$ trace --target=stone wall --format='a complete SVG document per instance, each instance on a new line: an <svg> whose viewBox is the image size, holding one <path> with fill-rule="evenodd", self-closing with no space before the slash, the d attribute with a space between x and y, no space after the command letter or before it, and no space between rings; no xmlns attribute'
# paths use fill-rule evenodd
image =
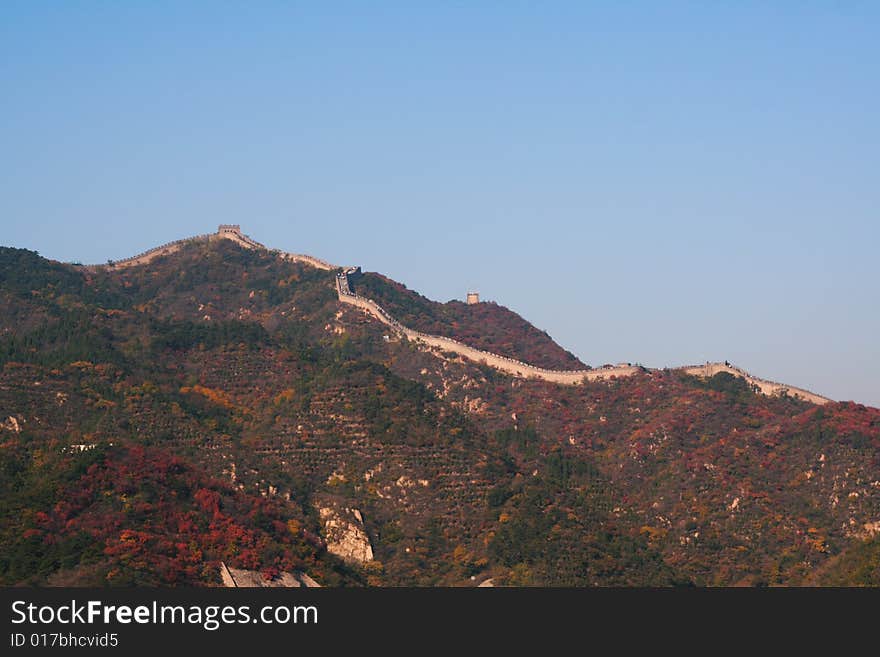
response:
<svg viewBox="0 0 880 657"><path fill-rule="evenodd" d="M552 370L536 367L514 359L475 348L448 337L427 334L405 327L374 301L358 295L351 290L348 279L360 275L360 267L348 267L335 276L339 301L362 309L409 340L441 350L454 353L478 363L483 363L500 371L522 378L535 378L561 384L572 385L590 381L630 376L645 369L640 367L627 365L581 370ZM675 368L688 374L709 378L720 372L726 372L744 379L767 395L785 394L817 404L825 404L832 400L806 390L758 378L741 369L725 363L708 363L704 365ZM178 240L107 266L118 268L144 264L155 258L173 253L186 244L217 239L228 239L247 249L269 250L265 246L242 233L237 225L220 225L217 233ZM308 255L271 250L280 257L295 262L301 262L326 271L342 269L325 261Z"/></svg>
<svg viewBox="0 0 880 657"><path fill-rule="evenodd" d="M241 232L238 225L229 225L221 224L216 233L206 234L178 240L164 244L134 256L117 261L107 265L90 265L91 269L107 267L116 269L145 264L158 257L172 254L187 244L198 242L208 242L218 239L227 239L247 249L269 250L267 247ZM320 269L327 270L339 269L339 267L320 259L304 254L296 254L271 250L282 258L295 262L301 262Z"/></svg>
<svg viewBox="0 0 880 657"><path fill-rule="evenodd" d="M430 335L405 327L374 301L358 295L351 291L347 276L355 270L351 268L337 274L337 291L340 302L361 308L406 338L441 350L455 353L476 362L485 364L512 375L524 378L535 378L565 385L574 385L590 381L630 376L646 369L637 366L625 365L585 370L550 370L533 366L514 359L480 350L447 337ZM759 389L764 395L777 395L786 394L816 404L825 404L832 400L803 389L758 378L739 368L723 363L709 363L705 365L674 368L688 374L709 378L720 372L726 372L742 378Z"/></svg>
<svg viewBox="0 0 880 657"><path fill-rule="evenodd" d="M194 242L208 242L214 235L207 234L189 238L185 238L164 244L137 255L121 260L115 261L105 266L113 269L145 264L158 257L170 254L175 252L185 245ZM102 265L96 265L92 267L102 267Z"/></svg>
<svg viewBox="0 0 880 657"><path fill-rule="evenodd" d="M301 262L322 270L332 270L339 269L339 267L317 258L304 254L296 254L283 252L279 252L280 257L295 262Z"/></svg>
<svg viewBox="0 0 880 657"><path fill-rule="evenodd" d="M348 270L337 274L337 292L340 301L363 309L407 339L446 351L452 352L476 362L481 362L498 370L523 378L536 378L562 384L579 384L586 380L599 380L613 377L630 376L642 369L634 366L620 366L595 370L552 370L536 367L515 359L475 348L448 337L432 335L411 329L403 325L395 319L376 302L353 293L350 288L347 277Z"/></svg>
<svg viewBox="0 0 880 657"><path fill-rule="evenodd" d="M709 378L721 372L725 372L744 379L750 384L755 386L764 394L769 396L778 395L786 395L816 404L822 405L833 401L827 398L806 390L792 386L759 378L752 375L738 367L724 363L708 363L704 365L687 366L675 368L687 374Z"/></svg>

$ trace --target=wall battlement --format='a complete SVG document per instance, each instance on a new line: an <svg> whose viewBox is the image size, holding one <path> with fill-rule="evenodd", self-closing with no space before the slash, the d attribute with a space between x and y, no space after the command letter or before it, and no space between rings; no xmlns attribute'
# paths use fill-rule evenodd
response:
<svg viewBox="0 0 880 657"><path fill-rule="evenodd" d="M553 370L537 367L515 359L475 348L448 337L432 335L408 328L392 317L387 311L372 300L360 296L351 291L348 281L348 276L356 268L349 268L337 274L337 290L340 301L363 309L408 339L447 351L456 353L476 362L482 362L498 370L523 378L535 378L568 385L622 376L629 376L644 369L636 366L621 366L608 368L585 370Z"/></svg>
<svg viewBox="0 0 880 657"><path fill-rule="evenodd" d="M158 257L172 254L188 244L201 242L205 243L220 239L227 239L247 249L256 249L270 251L277 254L282 258L297 262L302 262L320 269L331 270L340 268L325 261L307 255L288 253L269 249L264 245L241 232L240 224L220 224L216 233L199 235L170 242L131 257L116 261L111 261L104 265L88 265L89 269L99 269L103 268L118 269L145 264Z"/></svg>
<svg viewBox="0 0 880 657"><path fill-rule="evenodd" d="M649 369L638 366L624 365L583 370L552 370L536 367L514 359L471 347L451 338L427 334L408 328L395 319L383 308L372 300L359 296L352 291L348 279L349 275L359 272L359 268L349 268L337 273L337 291L340 302L356 306L366 311L407 339L446 351L450 351L476 362L480 362L512 375L524 378L535 378L565 385L575 385L590 381L630 376ZM726 363L707 363L706 365L671 368L688 374L708 378L720 372L726 372L742 378L766 395L789 395L816 404L825 404L832 400L803 389L754 377L746 371Z"/></svg>
<svg viewBox="0 0 880 657"><path fill-rule="evenodd" d="M709 378L721 372L727 373L745 379L747 383L758 388L764 394L770 396L787 395L820 405L831 402L832 400L807 390L784 384L763 379L752 375L741 368L725 363L706 363L705 365L683 366L675 369L690 375Z"/></svg>
<svg viewBox="0 0 880 657"><path fill-rule="evenodd" d="M241 232L240 224L220 224L216 233L196 236L167 243L132 257L102 265L90 265L88 269L118 269L145 264L158 257L168 255L191 243L227 239L247 249L265 250L287 260L304 263L322 270L341 270L336 275L337 296L340 302L360 308L391 328L398 334L412 341L445 351L453 352L477 363L483 363L500 371L522 378L534 378L565 385L576 385L584 382L631 376L640 371L650 371L644 367L628 365L609 366L597 369L571 370L552 370L538 367L504 356L475 348L448 337L427 334L404 326L377 303L353 292L349 282L361 274L360 267L343 268L309 255L289 253L270 249ZM708 378L720 372L726 372L742 378L766 395L789 395L816 404L825 404L832 400L803 389L754 377L744 370L726 363L707 363L703 365L685 366L672 369L688 374ZM478 296L474 293L472 302L478 302Z"/></svg>

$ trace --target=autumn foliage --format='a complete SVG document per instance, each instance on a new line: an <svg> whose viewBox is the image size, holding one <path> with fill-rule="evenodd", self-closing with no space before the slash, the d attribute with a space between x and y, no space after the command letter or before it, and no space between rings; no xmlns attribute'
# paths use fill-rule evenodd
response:
<svg viewBox="0 0 880 657"><path fill-rule="evenodd" d="M34 516L34 526L27 530L27 539L39 539L46 550L69 542L72 537L85 537L96 547L90 557L101 564L108 584L173 585L215 581L220 560L234 566L271 572L302 570L321 573L325 568L320 559L322 543L314 536L300 530L297 522L288 518L280 503L265 498L245 495L201 473L177 457L159 449L133 447L108 451L103 459L90 465L81 477L67 485L49 512Z"/></svg>

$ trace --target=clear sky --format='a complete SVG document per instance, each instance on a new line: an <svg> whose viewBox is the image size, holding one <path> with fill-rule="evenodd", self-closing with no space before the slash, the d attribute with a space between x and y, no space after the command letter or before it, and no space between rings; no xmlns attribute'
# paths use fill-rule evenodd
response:
<svg viewBox="0 0 880 657"><path fill-rule="evenodd" d="M758 375L880 407L880 256L880 4L873 2L389 2L1 2L0 9L0 242L66 261L103 262L232 222L266 245L384 273L435 299L463 298L469 288L518 312L590 364L625 361L660 367L728 359Z"/></svg>

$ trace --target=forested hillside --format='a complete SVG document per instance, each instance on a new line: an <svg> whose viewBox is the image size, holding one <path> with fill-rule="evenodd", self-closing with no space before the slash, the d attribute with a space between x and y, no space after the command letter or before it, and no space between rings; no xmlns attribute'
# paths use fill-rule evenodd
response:
<svg viewBox="0 0 880 657"><path fill-rule="evenodd" d="M361 311L338 303L332 273L223 241L188 245L172 255L126 269L87 268L51 262L25 250L0 248L0 583L217 585L219 563L266 572L301 570L324 585L472 585L491 579L497 585L677 585L878 584L880 523L880 411L848 402L816 406L789 398L763 396L727 373L705 380L663 370L574 387L514 378L457 356L409 343ZM519 317L494 304L435 304L380 276L364 275L357 291L376 300L407 324L552 368L582 367L575 358ZM326 508L358 511L374 557L364 563L345 562L328 552Z"/></svg>
<svg viewBox="0 0 880 657"><path fill-rule="evenodd" d="M369 272L357 278L356 292L377 302L404 325L426 333L454 338L470 346L520 360L529 364L550 369L573 370L585 369L585 365L572 354L558 346L547 333L539 330L512 311L491 301L468 305L455 300L441 304L430 300L379 274Z"/></svg>

